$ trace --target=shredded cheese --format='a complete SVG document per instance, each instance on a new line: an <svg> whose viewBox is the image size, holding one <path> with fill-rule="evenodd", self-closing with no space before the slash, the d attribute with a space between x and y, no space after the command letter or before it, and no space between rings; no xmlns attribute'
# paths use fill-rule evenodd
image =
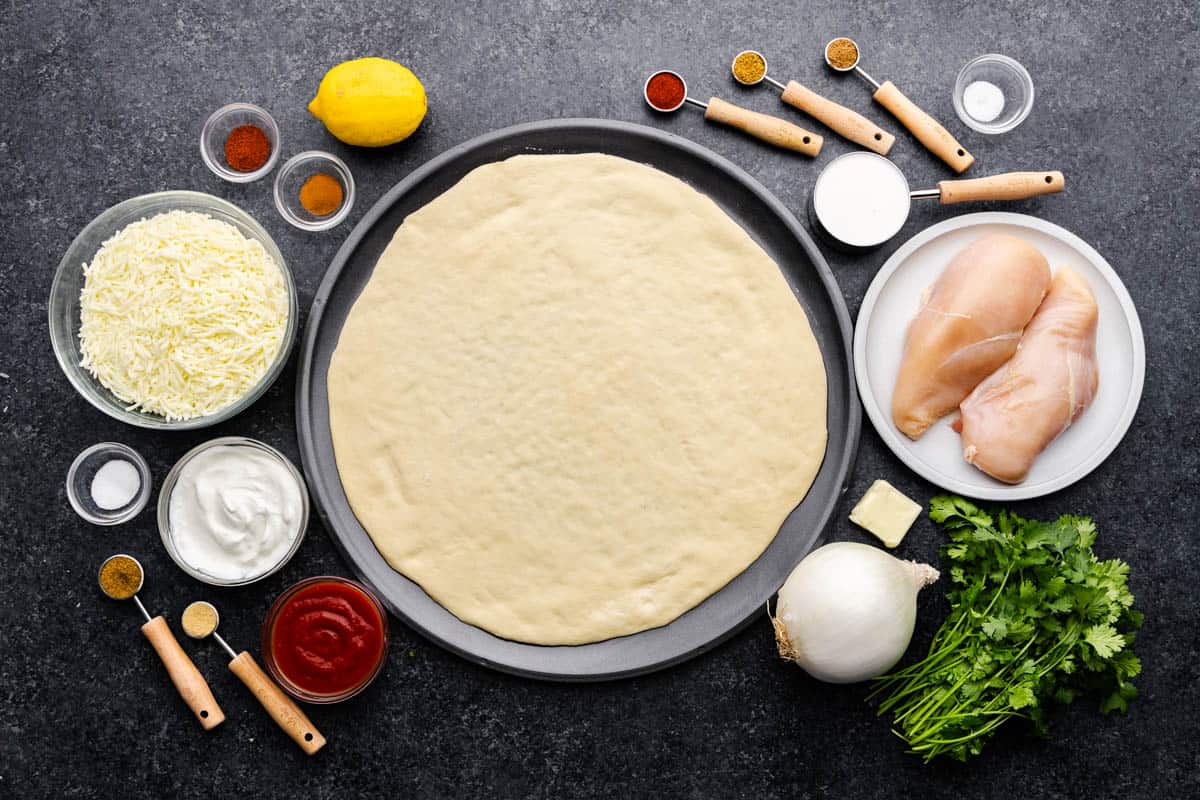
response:
<svg viewBox="0 0 1200 800"><path fill-rule="evenodd" d="M81 295L81 364L131 410L140 409L175 421L210 415L234 403L258 383L277 355L288 324L288 293L281 268L258 241L245 237L236 227L198 212L171 211L132 223L104 242L90 264L83 265L85 280Z"/></svg>

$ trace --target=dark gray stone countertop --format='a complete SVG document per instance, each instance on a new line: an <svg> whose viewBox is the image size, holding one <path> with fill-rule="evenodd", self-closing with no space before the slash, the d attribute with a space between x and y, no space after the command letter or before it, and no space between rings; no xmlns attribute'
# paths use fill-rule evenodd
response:
<svg viewBox="0 0 1200 800"><path fill-rule="evenodd" d="M0 797L582 797L799 798L970 797L1111 798L1200 796L1200 649L1196 633L1200 475L1195 391L1200 350L1200 113L1196 2L1030 2L624 3L515 0L483 3L13 1L0 12L0 161L8 187L0 235ZM148 569L145 603L175 621L186 603L203 595L219 602L227 641L257 654L264 612L282 588L307 575L350 572L318 523L284 571L250 588L213 592L175 569L160 544L152 509L116 529L92 528L70 511L62 483L77 452L100 440L126 441L149 459L157 484L187 448L220 434L256 436L298 459L293 406L296 358L263 400L230 422L197 433L155 434L105 418L74 393L55 363L46 329L46 303L53 270L75 234L100 211L131 196L172 187L211 192L244 207L268 228L296 273L304 310L340 242L378 197L417 166L459 142L509 124L551 117L604 117L654 125L697 141L743 166L794 210L800 210L820 166L849 146L832 135L816 164L705 123L697 112L655 117L640 101L641 83L652 68L675 67L699 97L714 94L806 124L768 91L738 89L727 74L731 56L748 46L765 52L777 77L794 77L884 123L863 84L825 71L820 48L839 33L856 37L874 77L891 79L956 133L979 160L972 174L1058 167L1069 177L1066 194L991 208L1031 213L1071 229L1106 256L1127 285L1142 318L1148 356L1144 397L1131 429L1116 452L1088 478L1057 494L1016 506L1029 516L1090 513L1100 526L1099 553L1128 560L1145 625L1135 648L1146 666L1129 716L1103 717L1086 701L1054 715L1051 739L1038 741L1013 724L974 763L922 765L864 702L865 688L821 685L777 658L765 618L702 657L657 674L601 685L555 685L498 674L456 658L395 621L386 672L364 695L338 706L309 709L331 744L311 760L285 739L228 670L216 645L183 642L226 709L228 721L213 733L200 732L140 634L135 608L102 600L93 577L101 559L116 550L139 554ZM270 180L239 186L217 180L199 160L196 134L209 111L236 99L264 105L281 124L284 155L319 147L343 156L357 176L359 200L348 221L331 232L310 235L288 227L272 206ZM431 111L418 133L401 145L370 152L341 145L305 107L328 66L363 54L388 56L411 66L428 88ZM971 132L956 119L949 99L956 71L985 51L1009 54L1028 66L1038 89L1034 112L1015 132L993 138ZM853 480L828 534L834 539L867 540L846 518L851 504L879 476L925 501L935 490L901 465L867 423ZM875 271L901 241L960 210L925 203L890 246L860 258L826 252L853 316ZM899 136L892 155L915 185L929 185L951 174L892 123ZM911 657L927 643L946 609L938 591L924 593ZM923 519L904 544L903 555L936 562L939 534Z"/></svg>

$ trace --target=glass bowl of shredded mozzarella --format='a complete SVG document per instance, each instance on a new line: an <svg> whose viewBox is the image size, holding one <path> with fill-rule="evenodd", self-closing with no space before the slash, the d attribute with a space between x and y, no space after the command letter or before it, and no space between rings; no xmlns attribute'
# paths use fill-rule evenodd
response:
<svg viewBox="0 0 1200 800"><path fill-rule="evenodd" d="M294 279L273 239L248 213L220 198L192 191L167 191L131 198L103 212L74 239L56 270L48 305L51 340L59 364L75 389L98 410L129 424L152 429L193 429L224 421L248 407L269 388L285 364L298 330L298 301Z"/></svg>

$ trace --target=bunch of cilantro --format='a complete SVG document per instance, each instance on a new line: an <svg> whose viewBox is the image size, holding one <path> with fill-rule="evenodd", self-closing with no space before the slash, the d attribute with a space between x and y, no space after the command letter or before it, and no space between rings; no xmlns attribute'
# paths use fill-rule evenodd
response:
<svg viewBox="0 0 1200 800"><path fill-rule="evenodd" d="M1003 510L990 515L960 497L942 495L932 499L930 517L949 533L949 542L942 548L943 564L952 581L950 614L934 637L927 656L916 664L879 678L872 696L882 698L879 714L892 713L895 732L926 761L943 754L963 761L979 752L998 727L1014 717L1028 719L1039 733L1045 733L1045 709L1052 702L1069 703L1084 693L1103 693L1102 712L1123 711L1138 692L1130 680L1140 672L1140 662L1130 648L1143 616L1133 608L1134 598L1127 584L1129 565L1119 560L1098 560L1092 550L1097 528L1088 517L1064 516L1050 523L1027 520Z"/></svg>

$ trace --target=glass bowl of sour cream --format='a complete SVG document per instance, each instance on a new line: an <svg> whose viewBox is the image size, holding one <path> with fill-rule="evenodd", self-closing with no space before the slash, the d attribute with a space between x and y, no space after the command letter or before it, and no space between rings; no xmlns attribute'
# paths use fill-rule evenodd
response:
<svg viewBox="0 0 1200 800"><path fill-rule="evenodd" d="M244 437L230 436L209 440L186 453L169 472L160 490L157 515L161 538L169 555L181 569L198 580L216 586L239 586L258 581L278 571L291 559L303 540L310 512L309 499L302 473L280 452L262 442Z"/></svg>

